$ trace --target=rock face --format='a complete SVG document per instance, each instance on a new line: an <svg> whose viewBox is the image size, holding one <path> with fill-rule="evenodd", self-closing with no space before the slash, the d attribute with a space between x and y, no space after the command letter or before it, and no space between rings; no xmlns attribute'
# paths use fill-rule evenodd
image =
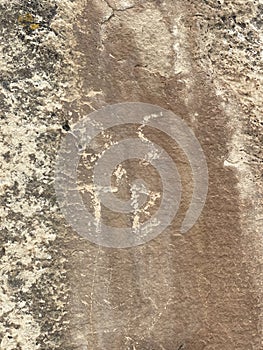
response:
<svg viewBox="0 0 263 350"><path fill-rule="evenodd" d="M165 0L103 0L9 1L1 0L1 158L0 179L1 201L1 298L3 305L1 312L0 342L2 350L27 349L128 349L251 350L261 348L261 315L262 298L260 261L262 257L262 208L262 119L262 17L263 5L262 1L222 0ZM209 174L209 188L204 209L196 224L186 235L179 234L179 228L191 199L190 193L193 183L189 163L165 135L157 132L153 137L178 163L185 194L177 216L166 230L146 244L125 249L108 248L94 244L77 234L67 223L59 208L54 187L54 171L60 144L76 122L102 107L121 102L142 102L159 106L180 116L195 133L206 156ZM130 180L139 173L153 190L161 191L162 187L157 173L152 167L130 160L122 164L127 176L118 194L127 199L131 194ZM88 208L95 213L99 200L85 188L85 175L90 174L84 154L79 167L80 186L84 188L83 199ZM116 138L135 133L131 124L130 128L113 130L109 137ZM112 219L116 226L127 224L121 215ZM99 146L104 147L107 134L97 140ZM108 217L99 206L101 222Z"/></svg>

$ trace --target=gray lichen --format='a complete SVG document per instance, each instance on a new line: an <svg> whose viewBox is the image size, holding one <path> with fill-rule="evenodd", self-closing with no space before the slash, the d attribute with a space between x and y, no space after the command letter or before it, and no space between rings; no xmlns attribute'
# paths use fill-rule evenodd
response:
<svg viewBox="0 0 263 350"><path fill-rule="evenodd" d="M62 132L62 125L66 118L62 110L62 100L66 98L71 83L72 69L71 60L70 31L74 16L77 12L77 6L67 1L8 1L2 0L0 4L1 20L1 71L0 76L1 90L1 165L0 174L1 207L0 211L1 221L1 298L3 305L1 312L0 339L0 347L5 350L18 349L54 349L61 346L61 331L67 329L62 319L65 313L66 293L64 257L60 244L63 234L63 223L59 222L53 184L53 173L54 163Z"/></svg>

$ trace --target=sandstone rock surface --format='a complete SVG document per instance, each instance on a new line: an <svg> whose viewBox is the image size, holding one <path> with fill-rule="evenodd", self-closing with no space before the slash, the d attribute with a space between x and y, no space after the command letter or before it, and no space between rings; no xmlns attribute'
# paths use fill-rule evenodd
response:
<svg viewBox="0 0 263 350"><path fill-rule="evenodd" d="M1 113L0 180L1 202L1 303L0 348L4 350L65 349L185 350L259 350L262 345L262 272L259 265L262 260L262 40L263 6L262 0L188 0L79 0L1 1ZM190 198L186 194L176 220L161 235L144 245L127 249L104 248L82 238L68 225L59 208L54 188L54 171L60 143L75 123L88 114L109 104L138 101L160 106L179 115L195 133L206 155L209 172L209 189L205 207L196 225L185 236L177 233ZM189 166L182 157L179 166L184 175L184 187L191 182ZM144 178L154 189L161 185L153 169ZM95 208L97 202L86 193L87 206ZM125 170L133 172L139 166L127 161ZM156 135L164 147L168 140L162 135ZM167 150L178 157L177 150L168 144ZM85 164L83 160L79 170L84 174ZM130 190L124 187L122 195L127 196ZM117 224L121 224L121 218L116 218Z"/></svg>

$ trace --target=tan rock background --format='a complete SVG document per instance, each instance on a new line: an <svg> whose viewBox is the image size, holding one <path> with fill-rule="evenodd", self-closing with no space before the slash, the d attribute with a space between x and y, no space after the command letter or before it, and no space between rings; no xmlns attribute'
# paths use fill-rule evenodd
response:
<svg viewBox="0 0 263 350"><path fill-rule="evenodd" d="M262 297L260 264L262 257L262 32L263 1L222 0L176 1L104 0L9 1L1 0L1 166L0 171L1 209L1 302L0 348L4 350L19 349L127 349L252 350L261 348L262 334ZM185 236L178 235L177 229L184 212L184 207L169 229L146 245L122 250L99 247L79 237L66 223L58 207L53 185L55 160L62 137L76 121L102 106L123 101L139 101L155 104L170 110L181 116L195 132L207 157L210 182L206 206L195 227Z"/></svg>

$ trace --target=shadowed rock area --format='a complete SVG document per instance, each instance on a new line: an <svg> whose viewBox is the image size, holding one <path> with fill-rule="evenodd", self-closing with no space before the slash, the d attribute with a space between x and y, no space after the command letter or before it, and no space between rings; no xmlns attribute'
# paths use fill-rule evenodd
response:
<svg viewBox="0 0 263 350"><path fill-rule="evenodd" d="M9 1L1 0L1 128L0 207L1 227L1 301L0 348L4 350L46 349L81 350L94 349L159 350L239 350L260 349L262 341L262 295L260 263L262 259L262 29L263 5L260 1L160 0L103 0ZM124 249L108 248L94 244L79 236L68 224L59 207L54 187L56 159L61 142L77 122L102 107L121 102L144 102L170 110L184 120L199 140L207 160L209 176L209 187L205 207L194 227L182 236L179 229L190 202L193 183L191 169L185 156L165 134L150 129L146 135L165 149L177 164L184 192L179 211L169 227L154 239L143 245ZM86 208L101 222L110 222L117 227L129 225L133 217L113 214L101 207L94 193L89 190L87 179L93 177L88 154L96 160L109 139L117 142L128 135L136 135L136 125L123 128L115 128L97 138L93 149L85 150L78 167L79 186ZM133 159L122 163L122 176L111 179L118 188L117 197L127 200L131 195L131 182L139 173L152 191L161 192L162 186L157 170ZM146 217L154 212L161 203L157 200L143 213Z"/></svg>

